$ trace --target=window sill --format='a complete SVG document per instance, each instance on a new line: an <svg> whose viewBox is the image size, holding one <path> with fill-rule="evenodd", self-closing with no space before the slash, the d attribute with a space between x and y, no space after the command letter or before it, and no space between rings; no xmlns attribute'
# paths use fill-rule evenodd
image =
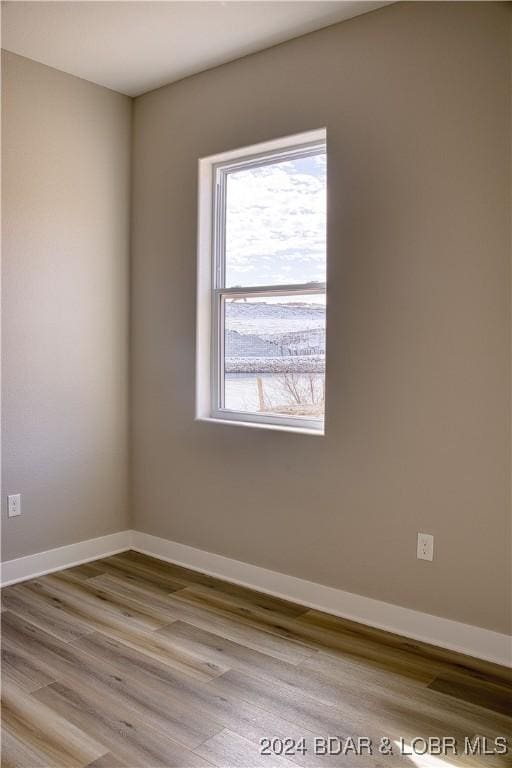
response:
<svg viewBox="0 0 512 768"><path fill-rule="evenodd" d="M195 420L198 421L213 423L228 426L232 426L253 428L276 431L287 432L310 435L320 437L325 436L325 429L315 429L307 427L299 427L266 423L260 423L248 421L239 421L230 419L198 416Z"/></svg>

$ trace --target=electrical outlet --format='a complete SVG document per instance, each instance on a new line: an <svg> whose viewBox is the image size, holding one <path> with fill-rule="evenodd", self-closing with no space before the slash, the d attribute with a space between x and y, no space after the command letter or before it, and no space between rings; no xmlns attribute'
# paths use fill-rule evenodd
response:
<svg viewBox="0 0 512 768"><path fill-rule="evenodd" d="M21 515L21 494L17 494L13 495L8 495L8 517L13 517Z"/></svg>
<svg viewBox="0 0 512 768"><path fill-rule="evenodd" d="M424 533L418 533L417 546L417 559L423 559L429 561L433 561L434 542L434 538L432 535Z"/></svg>

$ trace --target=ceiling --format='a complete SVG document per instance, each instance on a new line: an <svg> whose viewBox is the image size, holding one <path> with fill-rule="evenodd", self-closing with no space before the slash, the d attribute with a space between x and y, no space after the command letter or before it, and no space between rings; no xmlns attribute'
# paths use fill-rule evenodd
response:
<svg viewBox="0 0 512 768"><path fill-rule="evenodd" d="M165 84L385 5L390 3L340 0L283 0L276 2L261 0L230 0L226 2L190 0L171 2L159 0L105 1L97 0L34 2L7 0L2 3L2 48L131 96L136 96Z"/></svg>

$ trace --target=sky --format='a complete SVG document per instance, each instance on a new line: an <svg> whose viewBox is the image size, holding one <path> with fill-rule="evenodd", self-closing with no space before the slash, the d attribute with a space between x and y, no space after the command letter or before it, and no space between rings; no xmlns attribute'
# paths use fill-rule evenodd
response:
<svg viewBox="0 0 512 768"><path fill-rule="evenodd" d="M227 184L226 232L226 287L303 283L325 280L326 244L326 154L319 155L233 172L228 175Z"/></svg>

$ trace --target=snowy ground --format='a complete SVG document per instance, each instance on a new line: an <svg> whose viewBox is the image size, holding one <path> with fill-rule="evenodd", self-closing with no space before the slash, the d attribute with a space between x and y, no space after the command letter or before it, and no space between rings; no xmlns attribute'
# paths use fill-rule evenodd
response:
<svg viewBox="0 0 512 768"><path fill-rule="evenodd" d="M259 400L256 374L225 374L225 407L231 410L254 412L259 411ZM288 406L292 403L292 399L283 384L281 376L272 374L260 374L259 377L262 381L265 401L266 405L275 409L281 406ZM319 374L314 377L314 384L317 394L323 389L323 375ZM305 386L306 382L298 382Z"/></svg>
<svg viewBox="0 0 512 768"><path fill-rule="evenodd" d="M291 302L285 297L273 301L268 297L264 299L253 299L249 301L226 301L226 326L241 333L255 334L264 338L286 333L325 328L325 304L315 304L300 302Z"/></svg>

